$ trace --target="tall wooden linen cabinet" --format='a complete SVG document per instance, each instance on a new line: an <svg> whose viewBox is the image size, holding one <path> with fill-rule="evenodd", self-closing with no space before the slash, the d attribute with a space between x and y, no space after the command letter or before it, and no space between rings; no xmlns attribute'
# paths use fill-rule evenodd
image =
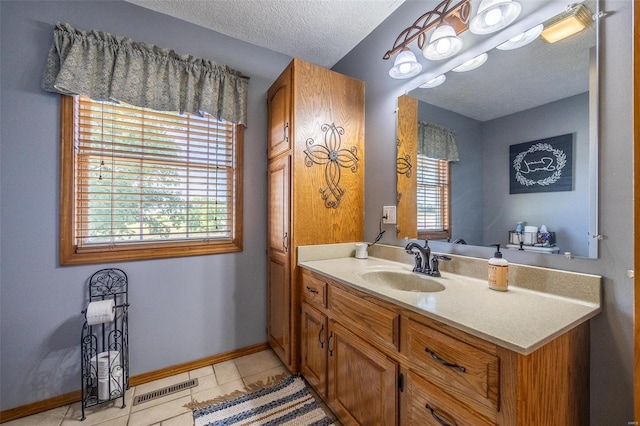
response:
<svg viewBox="0 0 640 426"><path fill-rule="evenodd" d="M297 266L297 246L362 241L364 219L364 83L352 78L294 58L268 91L268 328L268 342L285 365L293 372L298 370L299 362L298 340L300 311L299 270Z"/></svg>

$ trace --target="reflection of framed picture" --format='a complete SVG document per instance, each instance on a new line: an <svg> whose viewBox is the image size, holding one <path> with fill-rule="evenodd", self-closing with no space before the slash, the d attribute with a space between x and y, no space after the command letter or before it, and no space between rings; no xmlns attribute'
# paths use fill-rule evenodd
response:
<svg viewBox="0 0 640 426"><path fill-rule="evenodd" d="M572 168L573 134L568 134L509 146L510 160L510 194L524 193L543 192L572 191L573 187L572 182L573 172Z"/></svg>

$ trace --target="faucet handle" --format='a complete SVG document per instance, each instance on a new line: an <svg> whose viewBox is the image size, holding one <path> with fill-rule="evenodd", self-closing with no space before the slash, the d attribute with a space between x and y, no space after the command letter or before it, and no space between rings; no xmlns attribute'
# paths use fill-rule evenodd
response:
<svg viewBox="0 0 640 426"><path fill-rule="evenodd" d="M432 256L431 263L431 268L430 275L436 277L442 276L441 275L439 269L439 260L451 260L451 257L444 255L439 255L435 254Z"/></svg>
<svg viewBox="0 0 640 426"><path fill-rule="evenodd" d="M413 272L421 272L423 271L422 264L422 258L420 254L421 253L416 252L414 253L415 257L415 264L413 270Z"/></svg>

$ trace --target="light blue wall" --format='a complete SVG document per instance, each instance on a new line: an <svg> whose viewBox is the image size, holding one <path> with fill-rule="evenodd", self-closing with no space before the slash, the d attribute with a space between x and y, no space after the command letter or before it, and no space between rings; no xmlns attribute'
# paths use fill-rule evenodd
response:
<svg viewBox="0 0 640 426"><path fill-rule="evenodd" d="M94 271L107 266L121 267L130 277L130 348L131 374L136 375L266 341L266 91L292 58L250 45L203 28L121 1L4 1L0 3L1 30L1 164L0 335L1 410L5 410L80 389L79 342L82 323L80 312L86 305L85 282ZM237 254L205 256L114 264L59 267L58 259L59 96L41 90L39 84L56 21L68 22L79 29L97 29L226 64L250 76L248 123L245 135L244 180L244 251Z"/></svg>
<svg viewBox="0 0 640 426"><path fill-rule="evenodd" d="M601 5L604 11L610 12L601 24L603 29L600 92L601 96L599 170L599 230L606 238L600 242L598 259L566 259L561 256L509 252L509 260L513 262L602 275L604 295L603 312L591 322L591 424L595 426L625 424L633 419L633 394L632 383L633 361L633 281L627 277L627 270L633 269L633 219L632 190L633 169L632 158L633 138L632 87L632 0L604 0ZM438 2L410 1L404 3L380 26L335 66L334 70L363 80L366 84L366 162L365 195L366 204L365 237L371 239L376 235L382 206L395 204L395 119L396 97L414 89L416 82L397 81L387 77L391 62L382 60L382 55L389 49L400 32ZM492 249L433 243L432 248L436 251L452 252L486 258L491 257ZM395 238L394 227L387 225L383 242L402 246L406 242Z"/></svg>

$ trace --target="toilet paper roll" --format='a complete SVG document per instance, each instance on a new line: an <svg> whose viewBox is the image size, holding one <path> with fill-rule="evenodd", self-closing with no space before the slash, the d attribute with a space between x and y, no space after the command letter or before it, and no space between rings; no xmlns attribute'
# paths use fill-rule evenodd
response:
<svg viewBox="0 0 640 426"><path fill-rule="evenodd" d="M102 352L95 356L91 358L91 362L95 367L98 379L107 379L109 375L113 375L115 371L121 370L120 351L109 351L107 352Z"/></svg>
<svg viewBox="0 0 640 426"><path fill-rule="evenodd" d="M113 299L106 300L90 302L87 308L86 313L86 317L88 325L95 325L110 322L114 320L115 316L115 304Z"/></svg>
<svg viewBox="0 0 640 426"><path fill-rule="evenodd" d="M118 366L118 367L112 369L111 375L106 378L98 380L98 396L99 400L105 400L121 396L123 389L123 373L122 368Z"/></svg>

